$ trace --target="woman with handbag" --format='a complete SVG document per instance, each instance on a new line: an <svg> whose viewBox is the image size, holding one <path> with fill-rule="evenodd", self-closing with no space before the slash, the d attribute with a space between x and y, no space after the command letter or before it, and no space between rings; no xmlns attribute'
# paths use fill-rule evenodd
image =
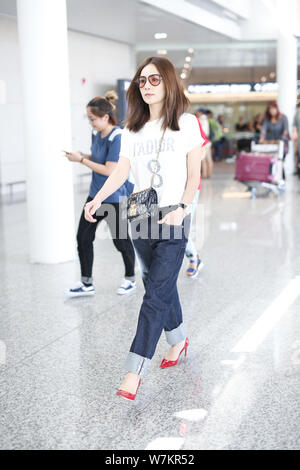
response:
<svg viewBox="0 0 300 470"><path fill-rule="evenodd" d="M133 245L128 233L128 224L120 226L120 198L125 197L132 191L133 185L128 180L105 199L102 213L96 216L96 223L90 223L85 218L83 209L79 223L77 235L77 244L81 270L81 281L65 292L68 297L75 297L95 295L92 273L94 255L93 244L98 224L105 219L109 227L115 248L121 253L125 268L125 276L116 293L125 296L136 289L134 267L135 269L135 255ZM106 97L96 97L87 104L87 115L94 132L92 139L91 154L85 154L81 152L66 153L66 157L71 161L81 163L92 170L92 179L89 191L89 195L86 202L90 202L102 187L117 165L120 151L121 135L121 130L117 124L115 113L116 106L112 103L118 98L114 90L106 93Z"/></svg>
<svg viewBox="0 0 300 470"><path fill-rule="evenodd" d="M160 57L149 57L139 66L127 92L128 108L126 127L123 132L118 165L105 184L92 201L86 204L85 217L90 222L96 221L93 215L103 201L125 181L131 168L134 178L136 192L128 198L128 215L131 220L132 238L142 271L145 293L140 310L136 334L126 361L126 376L117 394L134 401L137 390L154 354L157 343L163 330L170 347L161 364L162 369L176 365L182 352L187 352L188 340L182 318L182 312L177 289L177 280L184 256L190 222L189 207L193 200L199 183L203 140L200 134L198 122L194 115L186 113L189 104L172 63L168 59Z"/></svg>

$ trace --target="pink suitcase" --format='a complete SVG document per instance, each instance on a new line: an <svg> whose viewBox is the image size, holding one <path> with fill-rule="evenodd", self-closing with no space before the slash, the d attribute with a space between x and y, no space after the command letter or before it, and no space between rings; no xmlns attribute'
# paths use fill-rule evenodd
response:
<svg viewBox="0 0 300 470"><path fill-rule="evenodd" d="M239 181L259 181L263 182L276 183L276 179L277 171L276 167L277 163L277 158L273 156L275 155L265 154L245 153L241 152L238 156L236 163L236 179Z"/></svg>

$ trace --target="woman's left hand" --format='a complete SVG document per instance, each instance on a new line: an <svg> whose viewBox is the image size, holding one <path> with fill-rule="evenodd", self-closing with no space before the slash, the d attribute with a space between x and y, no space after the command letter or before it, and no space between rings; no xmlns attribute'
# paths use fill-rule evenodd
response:
<svg viewBox="0 0 300 470"><path fill-rule="evenodd" d="M158 221L158 224L162 224L164 223L168 225L175 225L180 226L185 216L185 213L183 208L182 207L178 207L176 210L172 211L165 215L162 219Z"/></svg>

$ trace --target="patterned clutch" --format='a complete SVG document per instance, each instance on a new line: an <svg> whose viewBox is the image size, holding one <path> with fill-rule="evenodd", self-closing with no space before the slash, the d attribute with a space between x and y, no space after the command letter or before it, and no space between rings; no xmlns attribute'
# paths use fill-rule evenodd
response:
<svg viewBox="0 0 300 470"><path fill-rule="evenodd" d="M155 171L153 174L151 181L151 186L144 190L131 194L127 199L127 217L130 222L147 218L154 215L156 209L158 204L158 196L156 190L152 187L154 181ZM156 164L157 164L165 132L164 130L161 138L157 155L156 160Z"/></svg>
<svg viewBox="0 0 300 470"><path fill-rule="evenodd" d="M127 199L127 215L130 222L143 219L153 215L158 203L158 198L156 190L153 188L148 188L148 189L137 192L130 195Z"/></svg>

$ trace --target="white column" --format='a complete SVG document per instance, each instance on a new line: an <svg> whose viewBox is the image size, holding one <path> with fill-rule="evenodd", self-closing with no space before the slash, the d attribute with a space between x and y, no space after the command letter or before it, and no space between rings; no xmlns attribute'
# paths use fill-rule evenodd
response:
<svg viewBox="0 0 300 470"><path fill-rule="evenodd" d="M62 150L71 150L71 129L69 73L68 58L66 4L65 0L17 0L18 25L21 56L23 87L25 142L27 177L27 199L30 246L30 262L55 263L68 261L75 258L75 241L72 169L71 164L62 155Z"/></svg>
<svg viewBox="0 0 300 470"><path fill-rule="evenodd" d="M292 123L295 111L297 96L297 40L295 34L295 20L297 17L297 5L295 0L289 0L288 5L286 1L277 0L277 17L279 30L278 34L277 53L277 80L279 84L278 102L279 108L288 118L291 134ZM293 159L293 145L290 143L290 150L289 154L286 158L285 166L287 173L292 173L294 168Z"/></svg>
<svg viewBox="0 0 300 470"><path fill-rule="evenodd" d="M5 104L6 100L6 83L2 80L0 80L0 104Z"/></svg>

